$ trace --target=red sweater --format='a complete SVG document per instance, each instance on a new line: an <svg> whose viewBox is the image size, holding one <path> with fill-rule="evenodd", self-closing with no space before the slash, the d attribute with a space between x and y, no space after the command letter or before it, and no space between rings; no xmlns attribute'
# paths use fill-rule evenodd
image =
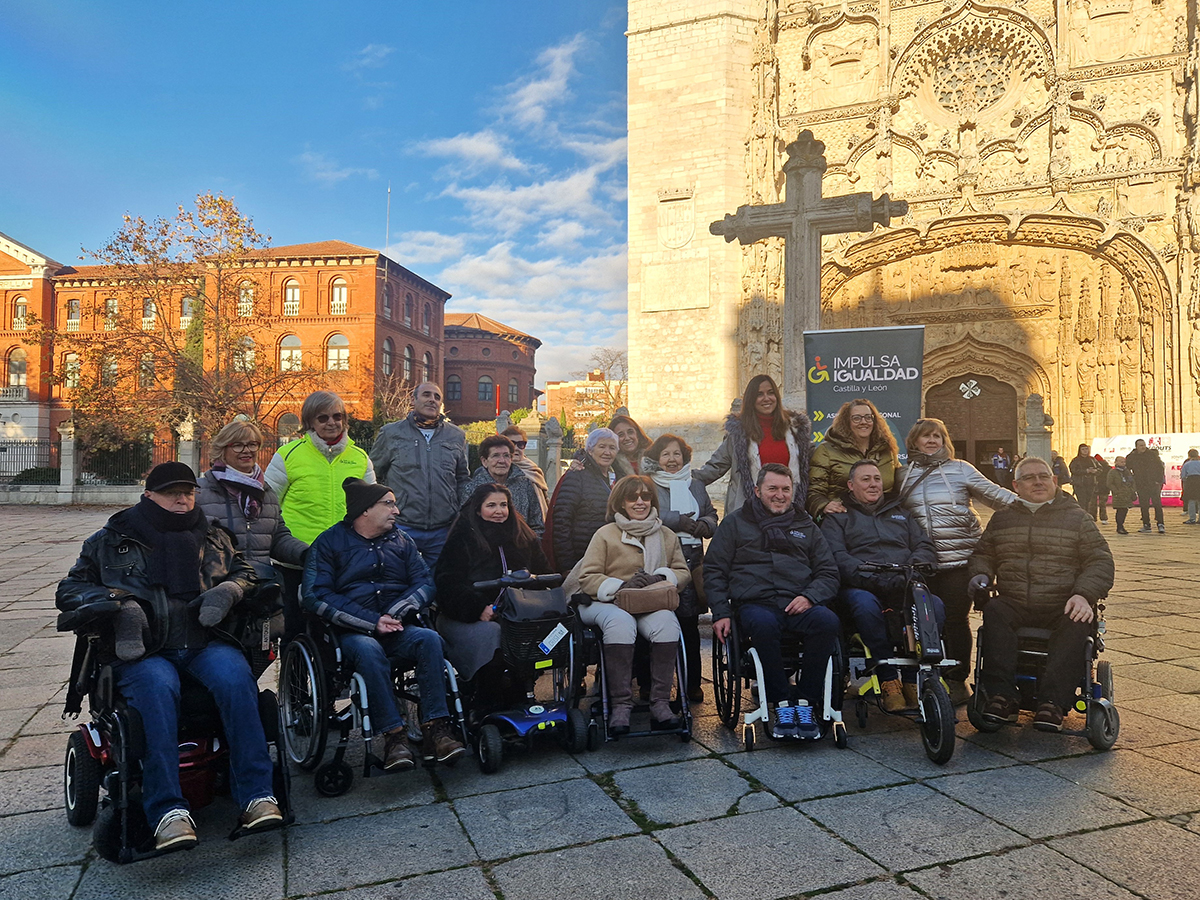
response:
<svg viewBox="0 0 1200 900"><path fill-rule="evenodd" d="M761 464L778 463L786 467L790 462L790 452L786 440L777 440L772 435L772 427L773 421L772 417L765 417L758 415L758 421L764 437L759 443L759 456Z"/></svg>

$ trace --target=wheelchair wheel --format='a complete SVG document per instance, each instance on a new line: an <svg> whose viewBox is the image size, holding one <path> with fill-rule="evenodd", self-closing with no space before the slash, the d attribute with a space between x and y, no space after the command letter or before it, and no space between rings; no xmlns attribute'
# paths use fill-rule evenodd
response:
<svg viewBox="0 0 1200 900"><path fill-rule="evenodd" d="M947 691L940 678L933 677L927 681L921 700L921 709L924 720L921 724L922 738L926 753L931 761L939 765L945 764L953 755L956 737L955 730L956 717Z"/></svg>
<svg viewBox="0 0 1200 900"><path fill-rule="evenodd" d="M980 733L996 733L1004 726L985 720L982 715L982 705L986 700L978 694L973 692L966 705L968 722Z"/></svg>
<svg viewBox="0 0 1200 900"><path fill-rule="evenodd" d="M749 752L753 751L755 747L755 729L753 724L743 726L743 739L746 751Z"/></svg>
<svg viewBox="0 0 1200 900"><path fill-rule="evenodd" d="M1119 714L1115 706L1093 702L1088 705L1086 717L1086 733L1089 741L1094 748L1104 751L1110 750L1118 739L1120 725Z"/></svg>
<svg viewBox="0 0 1200 900"><path fill-rule="evenodd" d="M589 721L587 715L581 710L577 708L572 708L567 711L567 720L561 728L561 742L564 749L570 753L577 753L582 752L587 748L589 737Z"/></svg>
<svg viewBox="0 0 1200 900"><path fill-rule="evenodd" d="M589 752L594 752L598 750L603 741L600 725L594 720L590 720L588 726L586 747Z"/></svg>
<svg viewBox="0 0 1200 900"><path fill-rule="evenodd" d="M354 776L354 772L351 766L345 762L335 763L331 762L318 768L314 776L314 785L317 792L321 795L327 797L334 797L343 795L350 789Z"/></svg>
<svg viewBox="0 0 1200 900"><path fill-rule="evenodd" d="M719 716L724 725L731 729L736 729L741 714L741 689L739 667L736 651L731 655L728 651L734 640L732 632L726 644L714 638L712 644L714 702Z"/></svg>
<svg viewBox="0 0 1200 900"><path fill-rule="evenodd" d="M140 801L132 799L126 812L122 813L111 800L106 799L99 811L92 829L92 844L98 855L109 862L124 864L132 861L134 851L147 845L153 846L153 832L146 820ZM128 845L123 845L121 833L127 815Z"/></svg>
<svg viewBox="0 0 1200 900"><path fill-rule="evenodd" d="M1101 691L1101 696L1111 702L1114 698L1114 692L1113 677L1111 663L1106 660L1097 663L1096 668L1095 682L1100 685Z"/></svg>
<svg viewBox="0 0 1200 900"><path fill-rule="evenodd" d="M499 770L503 757L503 739L497 726L489 723L482 726L477 741L476 750L477 758L480 769L483 773L491 774Z"/></svg>
<svg viewBox="0 0 1200 900"><path fill-rule="evenodd" d="M287 645L281 663L279 703L282 709L285 744L289 758L302 768L311 770L318 764L324 753L327 737L327 692L325 671L319 652L308 635L299 635Z"/></svg>
<svg viewBox="0 0 1200 900"><path fill-rule="evenodd" d="M68 821L72 826L86 826L91 824L96 817L102 771L101 763L92 757L83 734L78 729L70 734L64 765L64 798Z"/></svg>
<svg viewBox="0 0 1200 900"><path fill-rule="evenodd" d="M864 729L867 727L869 710L868 701L864 698L860 696L855 702L855 712L857 724L860 729Z"/></svg>

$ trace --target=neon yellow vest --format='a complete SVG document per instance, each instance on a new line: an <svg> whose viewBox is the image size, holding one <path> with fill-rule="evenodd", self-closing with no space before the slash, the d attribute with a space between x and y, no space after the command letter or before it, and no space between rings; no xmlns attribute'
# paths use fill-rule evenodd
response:
<svg viewBox="0 0 1200 900"><path fill-rule="evenodd" d="M341 483L348 477L362 478L367 471L368 458L366 453L349 439L345 449L331 462L313 445L309 435L288 443L279 452L284 461L288 480L288 488L283 499L281 511L285 522L294 536L310 544L324 531L342 519L346 513L345 494Z"/></svg>

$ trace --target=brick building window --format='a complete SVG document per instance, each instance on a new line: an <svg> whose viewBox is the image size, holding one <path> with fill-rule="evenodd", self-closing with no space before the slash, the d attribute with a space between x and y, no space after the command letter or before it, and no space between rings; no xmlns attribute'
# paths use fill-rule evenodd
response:
<svg viewBox="0 0 1200 900"><path fill-rule="evenodd" d="M332 315L346 315L348 307L347 290L347 285L345 280L339 277L334 279L331 284L331 298L330 311Z"/></svg>
<svg viewBox="0 0 1200 900"><path fill-rule="evenodd" d="M67 302L67 325L66 330L69 332L75 332L79 331L81 315L81 307L79 299L69 299Z"/></svg>
<svg viewBox="0 0 1200 900"><path fill-rule="evenodd" d="M7 386L12 387L19 387L27 385L27 352L21 348L15 348L9 356L7 370Z"/></svg>
<svg viewBox="0 0 1200 900"><path fill-rule="evenodd" d="M144 298L142 302L142 330L153 330L156 324L157 312L156 302L150 298Z"/></svg>
<svg viewBox="0 0 1200 900"><path fill-rule="evenodd" d="M194 299L189 297L184 297L181 301L180 330L187 330L190 326L193 315Z"/></svg>
<svg viewBox="0 0 1200 900"><path fill-rule="evenodd" d="M394 368L394 344L391 338L387 338L383 341L381 356L381 367L382 371L385 376L391 376Z"/></svg>
<svg viewBox="0 0 1200 900"><path fill-rule="evenodd" d="M494 386L492 378L486 375L479 378L477 386L477 399L481 402L490 402L494 400Z"/></svg>
<svg viewBox="0 0 1200 900"><path fill-rule="evenodd" d="M283 316L298 316L300 312L300 287L298 281L290 280L284 284L284 295Z"/></svg>
<svg viewBox="0 0 1200 900"><path fill-rule="evenodd" d="M385 319L390 320L394 319L394 300L391 286L385 283L384 290L383 315Z"/></svg>
<svg viewBox="0 0 1200 900"><path fill-rule="evenodd" d="M423 311L422 324L422 330L425 335L431 335L432 325L432 309L430 304L425 304Z"/></svg>
<svg viewBox="0 0 1200 900"><path fill-rule="evenodd" d="M427 352L423 355L422 364L422 377L424 381L429 382L433 381L433 359L431 354Z"/></svg>
<svg viewBox="0 0 1200 900"><path fill-rule="evenodd" d="M519 385L516 377L509 380L508 391L508 403L515 406L519 401Z"/></svg>
<svg viewBox="0 0 1200 900"><path fill-rule="evenodd" d="M155 359L153 353L144 353L141 358L138 370L138 386L143 389L153 387L155 380Z"/></svg>
<svg viewBox="0 0 1200 900"><path fill-rule="evenodd" d="M277 431L281 444L290 439L299 433L301 425L299 417L294 413L289 412L281 415L277 421Z"/></svg>
<svg viewBox="0 0 1200 900"><path fill-rule="evenodd" d="M244 336L238 340L232 355L232 368L238 372L252 372L255 368L255 361L256 351L253 339L248 336Z"/></svg>
<svg viewBox="0 0 1200 900"><path fill-rule="evenodd" d="M28 310L26 297L19 297L14 301L12 323L12 330L17 331L23 331L27 329L27 320Z"/></svg>
<svg viewBox="0 0 1200 900"><path fill-rule="evenodd" d="M344 334L335 333L329 337L327 345L327 370L332 371L339 370L344 371L349 369L349 340Z"/></svg>
<svg viewBox="0 0 1200 900"><path fill-rule="evenodd" d="M461 378L457 375L450 375L446 380L446 396L445 398L447 402L454 402L461 401L462 395L462 387Z"/></svg>
<svg viewBox="0 0 1200 900"><path fill-rule="evenodd" d="M412 328L413 322L414 301L412 293L407 293L405 298L404 315L404 325Z"/></svg>
<svg viewBox="0 0 1200 900"><path fill-rule="evenodd" d="M242 317L249 317L253 315L254 309L254 292L253 283L244 280L238 287L237 316Z"/></svg>
<svg viewBox="0 0 1200 900"><path fill-rule="evenodd" d="M402 376L404 381L412 383L413 378L413 369L414 351L411 346L406 346L404 350Z"/></svg>
<svg viewBox="0 0 1200 900"><path fill-rule="evenodd" d="M118 362L115 356L109 355L102 358L100 365L100 385L106 387L116 387L119 373L118 368Z"/></svg>
<svg viewBox="0 0 1200 900"><path fill-rule="evenodd" d="M67 353L64 359L63 373L64 371L63 383L64 387L74 389L79 387L80 377L80 359L77 353Z"/></svg>
<svg viewBox="0 0 1200 900"><path fill-rule="evenodd" d="M106 298L104 305L104 330L108 331L115 330L118 324L119 312L119 302L117 298Z"/></svg>
<svg viewBox="0 0 1200 900"><path fill-rule="evenodd" d="M284 336L280 342L280 370L287 372L301 371L303 365L302 360L301 339L295 335L290 334Z"/></svg>

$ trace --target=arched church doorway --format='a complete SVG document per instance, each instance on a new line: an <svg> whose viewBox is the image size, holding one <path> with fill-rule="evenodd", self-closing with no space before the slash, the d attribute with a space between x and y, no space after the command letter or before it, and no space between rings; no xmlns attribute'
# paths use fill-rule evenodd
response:
<svg viewBox="0 0 1200 900"><path fill-rule="evenodd" d="M925 396L925 415L943 420L951 435L957 457L970 462L988 476L992 474L991 457L1002 445L1010 455L1014 455L1017 447L1017 393L1012 386L986 375L967 374L943 382L928 389Z"/></svg>

